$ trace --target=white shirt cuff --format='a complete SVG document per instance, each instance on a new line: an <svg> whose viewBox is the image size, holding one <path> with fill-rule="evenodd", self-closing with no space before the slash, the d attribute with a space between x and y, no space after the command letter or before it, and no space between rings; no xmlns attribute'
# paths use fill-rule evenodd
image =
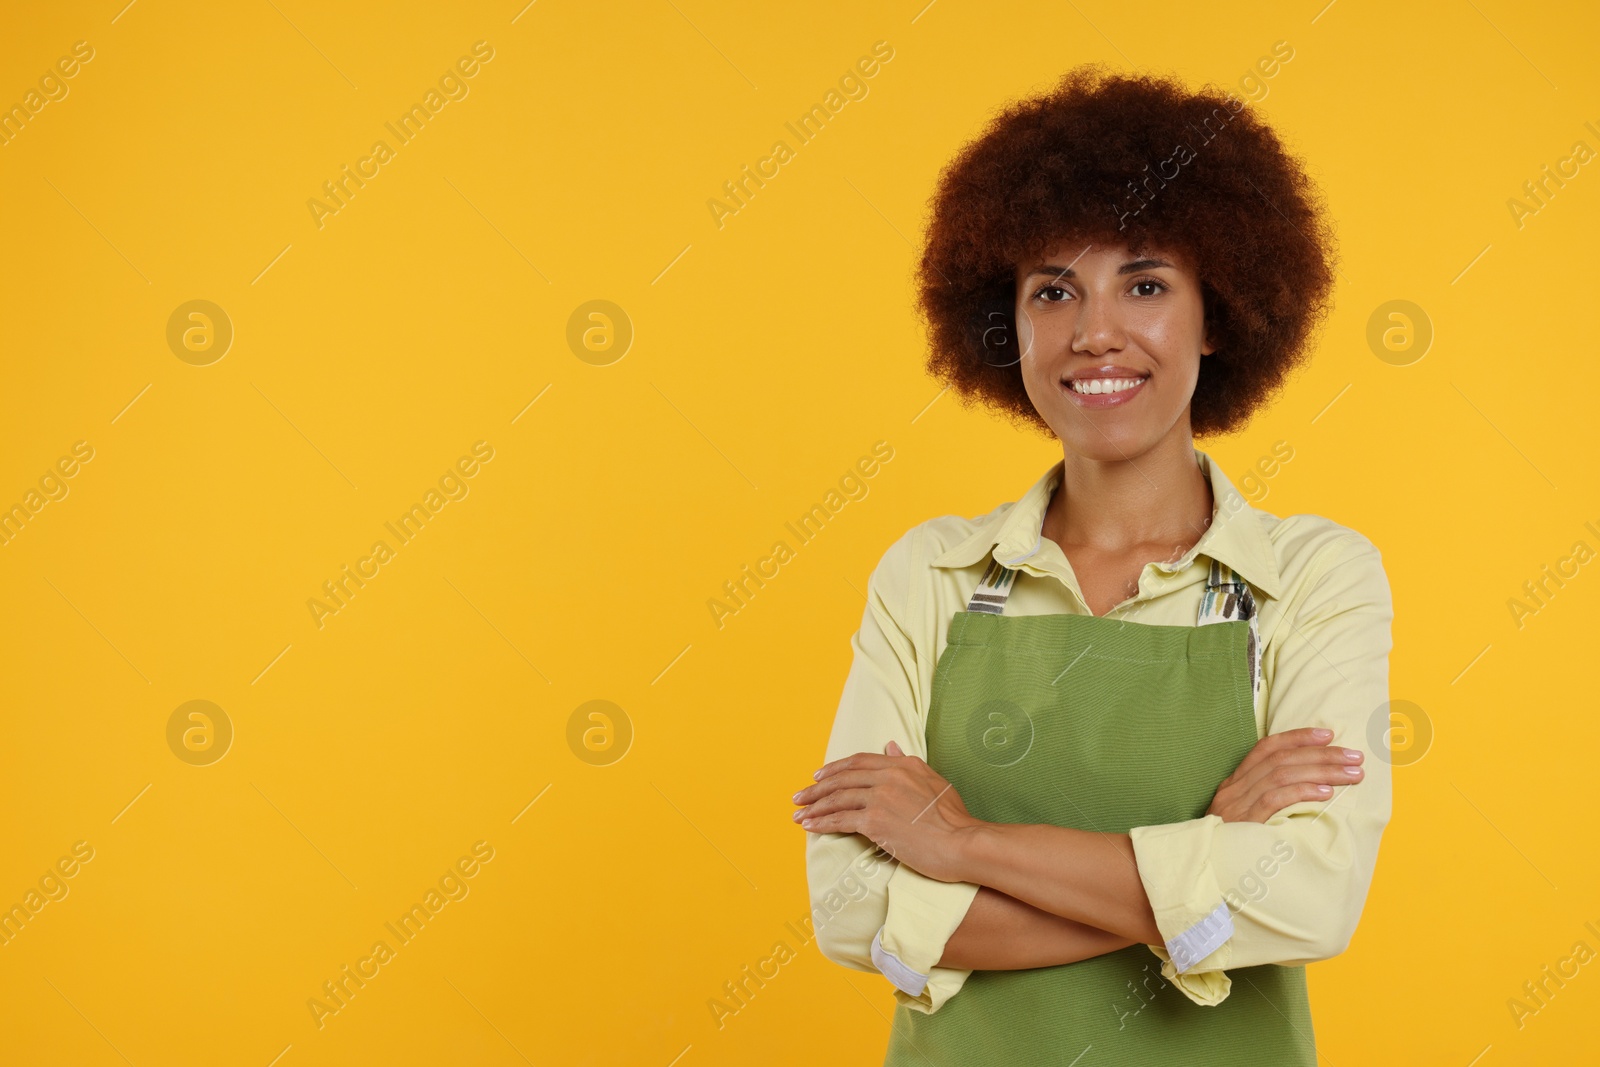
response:
<svg viewBox="0 0 1600 1067"><path fill-rule="evenodd" d="M882 946L883 927L880 927L871 944L870 951L872 962L898 989L913 997L919 997L926 986L929 976L916 971L904 963Z"/></svg>

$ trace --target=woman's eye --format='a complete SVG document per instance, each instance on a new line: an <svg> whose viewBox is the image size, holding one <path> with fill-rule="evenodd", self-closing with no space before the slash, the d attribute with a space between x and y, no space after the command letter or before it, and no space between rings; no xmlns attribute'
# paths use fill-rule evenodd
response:
<svg viewBox="0 0 1600 1067"><path fill-rule="evenodd" d="M1152 286L1159 290L1163 290L1167 287L1162 283L1152 279L1147 279L1136 282L1134 287L1136 290L1145 286ZM1140 295L1156 296L1157 294L1153 292Z"/></svg>
<svg viewBox="0 0 1600 1067"><path fill-rule="evenodd" d="M1060 298L1066 295L1066 290L1057 286L1045 286L1036 292L1036 298L1044 299L1047 302L1059 302ZM1046 294L1060 294L1060 297L1051 297Z"/></svg>

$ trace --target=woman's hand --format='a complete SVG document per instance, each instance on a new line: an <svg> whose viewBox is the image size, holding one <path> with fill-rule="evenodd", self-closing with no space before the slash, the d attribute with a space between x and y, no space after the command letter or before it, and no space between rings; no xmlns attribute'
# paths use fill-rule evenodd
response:
<svg viewBox="0 0 1600 1067"><path fill-rule="evenodd" d="M1326 748L1333 731L1303 728L1266 736L1256 743L1232 775L1223 780L1205 814L1217 814L1226 822L1251 821L1264 823L1275 813L1295 803L1329 799L1335 786L1358 784L1362 779L1361 762L1363 755L1358 749Z"/></svg>
<svg viewBox="0 0 1600 1067"><path fill-rule="evenodd" d="M970 815L952 785L919 757L905 755L896 742L889 741L884 755L862 752L828 763L817 772L817 783L796 793L793 801L806 806L796 813L800 825L812 833L861 833L907 865L933 879L952 882L965 880L963 846L971 830L986 824Z"/></svg>

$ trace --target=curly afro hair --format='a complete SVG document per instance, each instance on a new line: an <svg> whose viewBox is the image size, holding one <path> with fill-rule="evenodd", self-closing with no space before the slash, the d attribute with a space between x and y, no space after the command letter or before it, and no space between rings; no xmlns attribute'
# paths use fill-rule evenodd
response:
<svg viewBox="0 0 1600 1067"><path fill-rule="evenodd" d="M1207 331L1217 350L1203 360L1191 406L1191 433L1200 437L1240 429L1306 358L1313 332L1328 312L1335 267L1335 239L1313 182L1271 129L1239 97L1211 86L1193 92L1171 78L1114 74L1097 64L1072 69L1049 93L1009 105L945 168L931 203L931 220L917 275L918 303L929 328L928 371L955 390L964 406L980 401L1013 421L1051 432L1024 390L1015 320L1015 268L1062 240L1099 245L1127 244L1134 253L1164 247L1186 255L1200 276Z"/></svg>

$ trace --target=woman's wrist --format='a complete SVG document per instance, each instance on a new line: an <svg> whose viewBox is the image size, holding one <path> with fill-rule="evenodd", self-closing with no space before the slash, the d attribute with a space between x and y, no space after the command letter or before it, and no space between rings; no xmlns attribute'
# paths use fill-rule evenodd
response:
<svg viewBox="0 0 1600 1067"><path fill-rule="evenodd" d="M1001 824L975 819L970 823L962 827L954 837L952 847L954 853L958 880L971 882L988 887L985 879L986 869L991 862L992 851L996 844L995 840Z"/></svg>

